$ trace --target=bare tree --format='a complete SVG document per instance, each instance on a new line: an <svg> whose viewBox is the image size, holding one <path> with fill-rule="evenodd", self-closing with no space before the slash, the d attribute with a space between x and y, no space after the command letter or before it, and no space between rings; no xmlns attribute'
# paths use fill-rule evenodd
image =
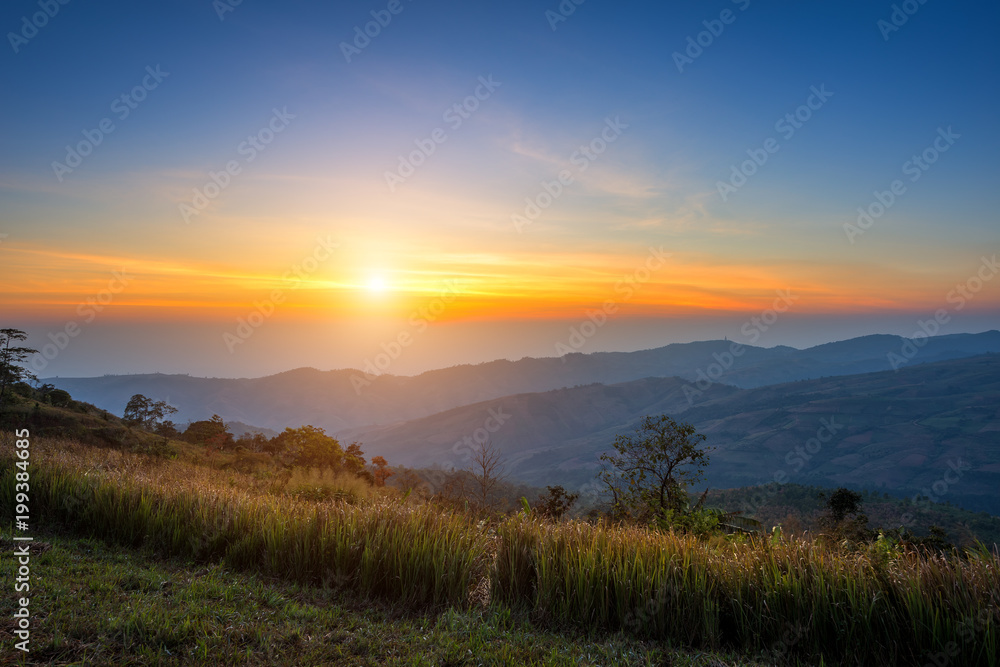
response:
<svg viewBox="0 0 1000 667"><path fill-rule="evenodd" d="M496 502L491 497L498 485L504 481L506 477L505 461L502 457L500 450L491 440L487 440L475 453L472 460L472 474L477 486L475 496L480 507L484 510L491 511L495 509Z"/></svg>

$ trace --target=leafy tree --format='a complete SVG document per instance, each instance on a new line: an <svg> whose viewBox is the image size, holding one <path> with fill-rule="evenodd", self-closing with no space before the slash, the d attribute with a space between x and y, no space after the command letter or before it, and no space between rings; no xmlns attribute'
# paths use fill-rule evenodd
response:
<svg viewBox="0 0 1000 667"><path fill-rule="evenodd" d="M235 446L243 448L250 451L257 452L265 451L268 442L268 438L264 434L256 432L246 432L235 439Z"/></svg>
<svg viewBox="0 0 1000 667"><path fill-rule="evenodd" d="M600 456L603 463L598 479L606 485L612 497L613 509L616 514L646 519L685 511L687 507L687 487L699 480L708 461L708 448L699 447L705 436L697 433L692 425L685 423L679 424L667 415L644 417L633 435L617 435L613 444L617 454L605 453Z"/></svg>
<svg viewBox="0 0 1000 667"><path fill-rule="evenodd" d="M25 367L29 355L38 353L36 349L12 345L13 343L27 340L27 334L23 331L11 328L0 329L0 405L2 405L8 386L29 380L37 380L36 376Z"/></svg>
<svg viewBox="0 0 1000 667"><path fill-rule="evenodd" d="M361 448L361 443L353 442L347 448L344 455L344 467L346 471L361 477L365 469L366 461L365 463L364 453Z"/></svg>
<svg viewBox="0 0 1000 667"><path fill-rule="evenodd" d="M566 492L564 488L561 486L547 486L548 495L541 494L533 507L535 511L544 516L557 520L563 516L572 506L578 498L580 494L571 494Z"/></svg>
<svg viewBox="0 0 1000 667"><path fill-rule="evenodd" d="M829 519L835 524L839 523L846 519L848 515L858 515L862 510L862 494L841 487L834 491L826 503Z"/></svg>
<svg viewBox="0 0 1000 667"><path fill-rule="evenodd" d="M60 389L52 389L48 394L48 398L52 405L63 407L68 406L71 400L71 395L67 391Z"/></svg>
<svg viewBox="0 0 1000 667"><path fill-rule="evenodd" d="M157 424L154 429L154 433L165 438L178 439L182 436L181 435L173 421L165 420L162 422Z"/></svg>
<svg viewBox="0 0 1000 667"><path fill-rule="evenodd" d="M210 420L195 421L188 426L183 435L184 439L193 444L197 444L216 449L230 449L234 444L233 436L219 415L214 414Z"/></svg>
<svg viewBox="0 0 1000 667"><path fill-rule="evenodd" d="M379 456L371 458L371 463L375 468L374 475L376 486L385 486L386 479L394 474L393 470L388 470L386 458Z"/></svg>
<svg viewBox="0 0 1000 667"><path fill-rule="evenodd" d="M836 539L857 542L861 542L871 539L874 535L868 528L868 518L862 510L862 494L847 489L842 487L835 490L826 501L826 514L820 517L819 522L822 527L828 530L830 535Z"/></svg>
<svg viewBox="0 0 1000 667"><path fill-rule="evenodd" d="M129 399L122 418L128 425L141 427L147 430L155 431L158 424L166 415L176 413L177 409L171 406L164 401L155 401L141 394L135 394Z"/></svg>
<svg viewBox="0 0 1000 667"><path fill-rule="evenodd" d="M281 454L285 449L285 441L284 434L282 433L267 440L262 446L262 450L267 453L273 455Z"/></svg>
<svg viewBox="0 0 1000 667"><path fill-rule="evenodd" d="M285 447L294 457L295 464L307 467L326 467L336 469L342 468L344 453L338 441L326 434L324 429L308 425L296 429L286 428L283 434Z"/></svg>

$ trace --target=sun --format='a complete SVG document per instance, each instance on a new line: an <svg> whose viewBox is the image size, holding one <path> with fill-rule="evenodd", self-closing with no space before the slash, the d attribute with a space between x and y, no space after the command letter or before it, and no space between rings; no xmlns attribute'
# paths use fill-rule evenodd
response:
<svg viewBox="0 0 1000 667"><path fill-rule="evenodd" d="M384 293L388 288L384 278L378 274L370 278L367 285L368 291L372 293L379 294Z"/></svg>

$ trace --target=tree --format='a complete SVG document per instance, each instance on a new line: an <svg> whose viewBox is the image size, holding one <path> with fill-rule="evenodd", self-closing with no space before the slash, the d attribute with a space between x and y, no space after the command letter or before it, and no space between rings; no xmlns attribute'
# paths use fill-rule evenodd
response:
<svg viewBox="0 0 1000 667"><path fill-rule="evenodd" d="M257 432L250 432L248 431L240 435L235 441L235 446L244 448L249 451L256 452L264 451L269 439L264 434Z"/></svg>
<svg viewBox="0 0 1000 667"><path fill-rule="evenodd" d="M579 494L568 494L560 484L559 486L547 486L548 495L543 494L538 497L533 509L543 516L557 520L563 516L572 506L578 498Z"/></svg>
<svg viewBox="0 0 1000 667"><path fill-rule="evenodd" d="M687 506L686 488L700 479L708 460L708 448L699 447L706 438L687 423L679 424L667 415L644 417L633 435L617 435L613 444L617 454L601 454L602 469L597 478L606 485L612 497L613 509L619 515L645 518L666 516L668 512L683 512Z"/></svg>
<svg viewBox="0 0 1000 667"><path fill-rule="evenodd" d="M356 475L361 476L365 468L365 464L364 453L361 448L361 443L353 442L347 448L344 454L344 466L346 471Z"/></svg>
<svg viewBox="0 0 1000 667"><path fill-rule="evenodd" d="M59 389L54 389L47 393L47 396L51 404L55 406L64 407L68 406L71 400L71 395L67 391Z"/></svg>
<svg viewBox="0 0 1000 667"><path fill-rule="evenodd" d="M873 535L868 529L868 519L862 510L862 494L840 487L833 492L826 502L827 513L819 518L820 525L829 531L832 536L837 539L857 542L866 540Z"/></svg>
<svg viewBox="0 0 1000 667"><path fill-rule="evenodd" d="M170 439L178 439L181 437L181 433L177 429L175 423L169 420L165 420L157 424L154 429L154 433L162 437Z"/></svg>
<svg viewBox="0 0 1000 667"><path fill-rule="evenodd" d="M841 522L849 515L856 515L861 513L862 498L861 494L842 487L834 491L826 503L827 509L829 514L829 518L835 525Z"/></svg>
<svg viewBox="0 0 1000 667"><path fill-rule="evenodd" d="M494 503L490 499L496 488L505 478L505 464L501 457L501 451L488 439L474 455L472 462L472 474L476 484L476 499L480 507L485 510L490 510L494 509Z"/></svg>
<svg viewBox="0 0 1000 667"><path fill-rule="evenodd" d="M374 475L376 486L385 486L386 479L395 473L387 468L387 462L385 458L380 456L376 456L371 459L371 463L375 468Z"/></svg>
<svg viewBox="0 0 1000 667"><path fill-rule="evenodd" d="M224 449L231 448L234 444L233 436L220 415L214 414L210 420L195 421L188 425L183 435L184 439L188 442L216 449Z"/></svg>
<svg viewBox="0 0 1000 667"><path fill-rule="evenodd" d="M282 435L286 450L293 455L295 464L307 467L326 467L336 469L342 468L344 453L339 443L335 438L328 436L323 428L307 425L296 429L286 428Z"/></svg>
<svg viewBox="0 0 1000 667"><path fill-rule="evenodd" d="M177 409L171 406L164 401L155 401L141 394L135 394L130 399L123 414L123 419L129 426L138 426L150 431L155 431L159 422L167 415L176 413Z"/></svg>
<svg viewBox="0 0 1000 667"><path fill-rule="evenodd" d="M8 386L28 380L37 380L36 376L24 366L27 362L28 355L39 353L35 349L17 346L13 346L12 343L27 340L27 334L23 331L11 328L0 329L0 406L2 406L6 392Z"/></svg>

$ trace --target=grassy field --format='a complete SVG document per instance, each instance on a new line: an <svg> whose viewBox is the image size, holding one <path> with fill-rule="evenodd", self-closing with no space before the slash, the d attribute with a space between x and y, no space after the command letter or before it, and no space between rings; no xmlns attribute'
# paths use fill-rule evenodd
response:
<svg viewBox="0 0 1000 667"><path fill-rule="evenodd" d="M620 634L579 632L573 629L540 629L527 614L496 608L414 612L389 603L372 603L335 588L293 584L282 579L233 571L218 564L205 565L159 555L150 550L115 547L101 540L44 534L33 552L32 570L38 585L33 594L34 625L30 656L19 658L5 644L0 664L170 665L453 665L564 665L709 666L765 664L727 654L683 651ZM14 608L11 597L3 596L0 607L7 633ZM10 582L14 567L10 558L0 562L0 577Z"/></svg>
<svg viewBox="0 0 1000 667"><path fill-rule="evenodd" d="M293 664L484 664L748 664L922 664L942 656L952 665L997 665L1000 652L1000 561L996 554L930 555L879 544L855 551L798 539L713 537L701 539L631 527L574 521L555 524L523 514L486 520L390 492L348 501L311 501L285 494L271 477L213 468L164 455L98 448L66 439L32 438L30 505L33 526L44 526L54 546L35 560L45 595L61 595L69 612L53 597L36 607L38 653L51 660L82 661L86 650L111 651L114 657L85 658L91 664L166 664L184 661L273 664L270 651ZM11 458L0 459L0 503L9 524L17 471ZM368 629L337 643L342 623ZM695 663L697 653L670 653L669 646L702 652L716 662ZM0 450L8 458L15 449L11 434L0 435ZM83 537L90 541L61 541L57 535ZM131 591L139 597L126 603L120 596Z"/></svg>

